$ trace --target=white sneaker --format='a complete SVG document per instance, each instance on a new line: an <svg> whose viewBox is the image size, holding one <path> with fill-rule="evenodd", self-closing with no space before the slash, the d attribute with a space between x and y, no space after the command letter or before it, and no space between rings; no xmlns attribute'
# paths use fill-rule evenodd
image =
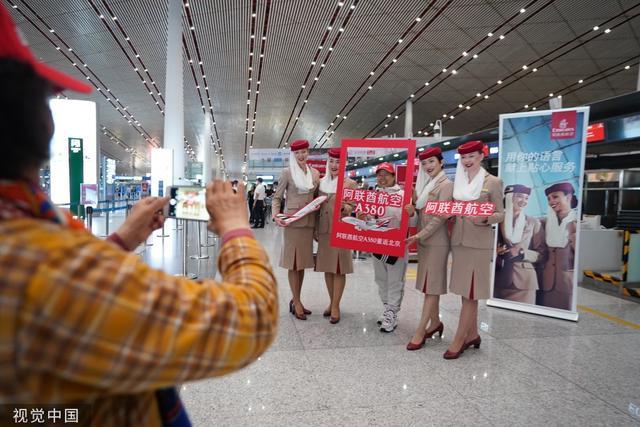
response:
<svg viewBox="0 0 640 427"><path fill-rule="evenodd" d="M381 325L383 322L385 315L385 314L389 309L387 305L388 304L384 304L384 308L382 314L378 317L377 322L378 325Z"/></svg>
<svg viewBox="0 0 640 427"><path fill-rule="evenodd" d="M397 326L397 317L396 313L388 309L384 314L380 329L383 332L393 332Z"/></svg>

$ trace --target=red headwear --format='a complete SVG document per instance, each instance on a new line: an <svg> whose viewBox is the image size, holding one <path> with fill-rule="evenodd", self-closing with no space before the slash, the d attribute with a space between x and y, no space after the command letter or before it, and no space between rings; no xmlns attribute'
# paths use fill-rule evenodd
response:
<svg viewBox="0 0 640 427"><path fill-rule="evenodd" d="M458 153L462 155L471 153L476 152L483 152L484 154L484 146L483 142L479 140L474 140L476 141L470 141L465 143L461 145L457 148Z"/></svg>
<svg viewBox="0 0 640 427"><path fill-rule="evenodd" d="M573 195L575 192L575 190L572 184L568 182L560 182L562 183L557 183L545 189L545 195L548 195L547 196L551 193L560 191L565 193L566 194L572 193Z"/></svg>
<svg viewBox="0 0 640 427"><path fill-rule="evenodd" d="M576 208L578 204L577 198L575 194L575 190L572 184L568 182L563 182L559 183L556 183L545 189L545 195L547 196L554 192L562 192L566 195L572 194L571 201L571 208Z"/></svg>
<svg viewBox="0 0 640 427"><path fill-rule="evenodd" d="M293 142L292 142L290 146L291 151L296 151L304 149L308 149L310 145L308 141L306 140L297 140Z"/></svg>
<svg viewBox="0 0 640 427"><path fill-rule="evenodd" d="M376 175L378 172L383 170L386 171L391 174L395 175L395 170L394 166L387 162L385 162L380 164L376 167L375 171Z"/></svg>
<svg viewBox="0 0 640 427"><path fill-rule="evenodd" d="M530 195L531 193L531 188L524 185L518 184L513 184L515 185L510 185L505 188L504 192L505 194L512 193L518 193Z"/></svg>
<svg viewBox="0 0 640 427"><path fill-rule="evenodd" d="M419 154L419 159L422 160L432 157L434 157L442 154L441 148L437 147L432 147L427 149L426 149Z"/></svg>
<svg viewBox="0 0 640 427"><path fill-rule="evenodd" d="M339 159L341 155L341 149L339 148L330 148L328 152L329 157L332 158Z"/></svg>
<svg viewBox="0 0 640 427"><path fill-rule="evenodd" d="M37 74L42 78L50 82L55 91L61 91L67 89L85 93L91 93L91 86L90 86L38 61L17 33L15 24L8 10L2 5L0 5L0 58L5 59L13 59L31 65Z"/></svg>

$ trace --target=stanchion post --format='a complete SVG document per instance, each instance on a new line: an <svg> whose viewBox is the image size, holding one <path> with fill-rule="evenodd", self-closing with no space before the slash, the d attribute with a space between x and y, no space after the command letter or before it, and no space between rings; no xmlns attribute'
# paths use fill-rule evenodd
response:
<svg viewBox="0 0 640 427"><path fill-rule="evenodd" d="M105 215L105 235L108 236L109 236L109 230L110 214L110 210L107 206L107 209Z"/></svg>
<svg viewBox="0 0 640 427"><path fill-rule="evenodd" d="M93 211L93 207L89 206L86 209L86 219L85 217L87 229L91 232L92 232L92 223Z"/></svg>
<svg viewBox="0 0 640 427"><path fill-rule="evenodd" d="M214 243L209 243L209 234L208 229L205 224L205 243L203 244L201 244L201 246L206 248L208 247L212 247L216 245L216 244L215 240Z"/></svg>
<svg viewBox="0 0 640 427"><path fill-rule="evenodd" d="M161 233L156 235L157 237L164 238L169 237L169 235L165 233L165 227L164 222L161 230L163 231ZM177 223L177 218L176 221Z"/></svg>
<svg viewBox="0 0 640 427"><path fill-rule="evenodd" d="M202 221L197 221L198 246L198 254L189 256L192 259L205 259L209 258L209 254L203 254L202 251L202 246L203 248L201 237L202 233L201 231L201 227Z"/></svg>
<svg viewBox="0 0 640 427"><path fill-rule="evenodd" d="M187 250L188 228L188 221L183 220L183 230L184 228L182 247L183 257L182 268L182 272L181 276L188 278L193 279L197 278L197 276L193 274L187 274L187 265L188 259Z"/></svg>

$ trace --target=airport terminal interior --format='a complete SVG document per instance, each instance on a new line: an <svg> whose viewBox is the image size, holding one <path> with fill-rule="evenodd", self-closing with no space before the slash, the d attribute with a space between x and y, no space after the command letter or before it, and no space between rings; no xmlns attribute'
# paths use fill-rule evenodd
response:
<svg viewBox="0 0 640 427"><path fill-rule="evenodd" d="M49 100L55 127L50 158L40 169L39 187L59 208L68 209L98 238L105 239L127 221L133 206L148 197L169 197L165 224L134 250L141 261L168 274L197 280L223 280L219 256L226 240L209 230L204 188L211 180L224 180L243 190L253 235L266 251L278 286L278 333L272 345L248 366L222 376L174 384L193 426L353 426L493 425L640 426L640 0L1 0L35 59L89 85L90 94L64 89ZM429 254L444 250L405 240L419 232L430 217L446 237L439 317L443 327L410 352L436 268L426 264ZM469 302L477 301L477 346L470 342L458 356L448 358ZM323 267L340 250L335 278L351 265L338 311L331 309ZM305 261L301 238L311 249L299 299L310 314L292 302L291 271ZM449 198L432 201L436 182L451 179ZM471 159L477 157L488 174L474 189ZM455 237L470 227L485 240L459 250L471 240ZM299 189L313 167L320 172L305 192ZM383 305L381 286L401 286ZM317 236L323 214L330 225L325 240ZM402 190L397 206L379 195ZM461 291L460 276L472 283Z"/></svg>

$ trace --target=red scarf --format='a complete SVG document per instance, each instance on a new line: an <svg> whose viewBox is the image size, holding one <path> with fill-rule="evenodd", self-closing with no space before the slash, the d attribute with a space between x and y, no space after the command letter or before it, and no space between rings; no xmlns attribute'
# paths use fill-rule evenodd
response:
<svg viewBox="0 0 640 427"><path fill-rule="evenodd" d="M69 211L60 209L53 204L45 193L35 185L22 181L16 181L0 180L0 221L21 218L30 218L47 220L59 224L64 227L79 230L85 230L83 222L73 217Z"/></svg>

